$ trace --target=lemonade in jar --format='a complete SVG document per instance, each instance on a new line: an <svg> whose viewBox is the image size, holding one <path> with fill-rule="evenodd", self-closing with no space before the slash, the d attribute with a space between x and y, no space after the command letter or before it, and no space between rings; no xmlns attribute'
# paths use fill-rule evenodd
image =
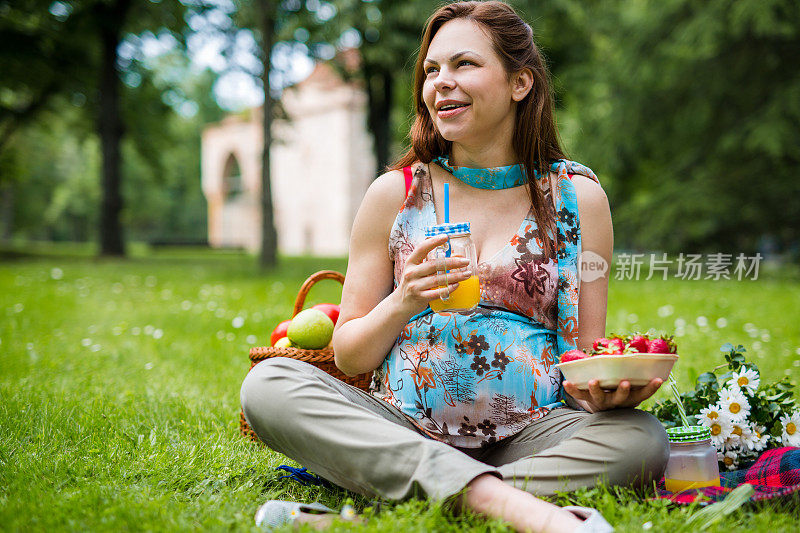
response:
<svg viewBox="0 0 800 533"><path fill-rule="evenodd" d="M670 455L665 474L665 489L671 492L676 492L712 486L720 486L720 482L716 448L711 444L711 433L709 428L702 426L684 426L667 429L667 433L670 443Z"/></svg>
<svg viewBox="0 0 800 533"><path fill-rule="evenodd" d="M443 265L443 259L453 257L462 257L469 260L469 264L463 268L451 269L437 268L437 276L441 281L440 288L446 287L449 283L448 278L464 270L468 270L473 273L470 277L459 282L458 287L447 296L430 302L431 309L437 313L446 312L467 311L475 308L480 300L480 285L477 270L476 251L471 238L470 225L467 221L460 223L445 223L428 227L425 232L426 238L442 235L447 235L448 239L445 243L430 252L427 259Z"/></svg>

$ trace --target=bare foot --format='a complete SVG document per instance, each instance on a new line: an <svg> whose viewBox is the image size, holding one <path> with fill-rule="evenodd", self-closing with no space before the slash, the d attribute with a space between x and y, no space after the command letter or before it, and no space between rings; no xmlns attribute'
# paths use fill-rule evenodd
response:
<svg viewBox="0 0 800 533"><path fill-rule="evenodd" d="M477 513L509 522L518 532L549 533L570 533L579 527L582 521L570 512L540 499L527 492L514 488L491 474L485 474L478 477L468 484L466 494L461 502Z"/></svg>
<svg viewBox="0 0 800 533"><path fill-rule="evenodd" d="M321 514L314 514L301 512L294 518L293 523L295 528L307 524L316 530L324 530L331 526L332 522L338 516L329 513Z"/></svg>
<svg viewBox="0 0 800 533"><path fill-rule="evenodd" d="M329 513L317 514L301 512L293 519L295 529L301 525L309 525L316 530L323 530L329 528L332 524L334 520L341 517L337 515ZM354 517L346 521L360 524L365 522L362 518L358 517Z"/></svg>

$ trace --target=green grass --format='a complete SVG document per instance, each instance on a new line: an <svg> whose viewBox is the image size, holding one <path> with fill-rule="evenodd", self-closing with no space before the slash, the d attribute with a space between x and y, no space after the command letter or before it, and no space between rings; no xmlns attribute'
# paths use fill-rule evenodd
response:
<svg viewBox="0 0 800 533"><path fill-rule="evenodd" d="M237 432L238 390L248 366L248 346L265 344L273 326L289 315L297 288L309 273L328 268L344 271L345 260L284 258L278 271L263 275L256 269L254 259L243 254L187 250L158 250L135 246L132 260L96 260L84 249L37 249L30 253L4 252L0 271L0 530L254 530L252 516L258 505L268 498L317 500L337 508L350 496L360 510L371 503L342 490L307 488L279 479L273 468L288 459L242 439ZM686 322L679 340L682 357L675 371L682 387L689 386L691 377L723 361L718 347L725 342L742 343L769 381L787 375L798 381L800 281L778 274L750 282L648 281L612 281L608 331L675 330L677 320ZM601 487L560 496L554 500L598 507L619 531L638 531L649 521L653 531L688 531L684 521L696 508L676 508L647 500L653 494ZM453 517L433 503L416 500L383 506L366 526L338 526L368 531L507 531L504 525L470 516ZM712 527L712 531L795 529L798 498L787 502L749 505ZM338 285L327 280L313 290L310 303L338 300ZM698 326L698 317L705 317L708 326Z"/></svg>

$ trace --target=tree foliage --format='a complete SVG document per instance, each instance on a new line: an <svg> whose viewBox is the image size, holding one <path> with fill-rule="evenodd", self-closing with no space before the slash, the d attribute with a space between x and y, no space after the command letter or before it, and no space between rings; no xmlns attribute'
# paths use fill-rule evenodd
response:
<svg viewBox="0 0 800 533"><path fill-rule="evenodd" d="M198 204L204 209L199 188L199 121L181 131L173 102L192 91L193 104L202 111L210 109L208 93L210 82L207 78L201 92L190 85L197 82L197 76L159 77L142 56L123 57L118 54L121 39L154 31L171 35L177 45L177 52L164 59L177 64L157 66L164 75L168 68L187 74L185 52L179 51L183 39L185 6L176 0L132 0L124 17L119 14L120 2L86 0L70 2L31 2L27 7L0 3L0 37L10 46L0 47L0 65L7 74L0 82L0 131L9 132L5 151L0 147L0 178L6 184L4 208L6 223L13 223L19 234L37 238L76 239L98 238L102 231L108 231L108 218L121 217L135 236L148 235L150 227L179 238L202 238L194 228L204 228L205 213L198 213ZM118 86L119 102L111 111L103 106L102 36L111 14L120 33L112 46L113 60L106 78ZM110 149L117 149L121 159L116 170L102 167L103 155ZM110 236L112 254L124 249L120 223ZM187 141L192 143L178 154L164 149ZM170 216L159 216L163 196L168 199ZM110 194L120 198L115 206L101 200ZM211 102L217 114L205 112L204 119L221 117L215 103ZM105 181L111 171L118 175L117 185ZM189 10L202 11L205 4L195 3ZM173 164L177 155L187 155L180 165ZM132 203L126 210L121 200L123 196ZM90 184L103 176L102 187ZM110 114L114 116L111 129L107 121Z"/></svg>
<svg viewBox="0 0 800 533"><path fill-rule="evenodd" d="M157 115L163 120L166 106L160 105L160 94L147 100L147 105L134 109L126 107L130 112L123 119L118 51L125 32L141 32L150 27L172 32L180 38L184 25L183 16L186 9L179 0L80 0L49 2L35 0L22 6L4 2L0 5L1 18L0 37L8 44L0 49L0 66L6 67L0 91L0 150L19 126L32 119L59 95L71 95L85 101L85 108L100 140L101 151L101 207L98 213L98 233L101 254L123 255L125 250L121 216L124 205L121 189L121 147L128 125L136 125L137 119ZM146 152L152 133L138 135L136 144ZM30 67L34 68L37 76L30 76ZM203 9L204 4L196 3L195 9Z"/></svg>
<svg viewBox="0 0 800 533"><path fill-rule="evenodd" d="M800 4L791 0L734 0L691 1L619 0L587 8L592 23L585 26L591 37L591 56L571 69L568 109L581 124L576 149L612 183L610 190L619 242L644 249L754 251L765 234L777 240L782 247L797 246L800 239L800 183L795 176L800 159L800 74Z"/></svg>
<svg viewBox="0 0 800 533"><path fill-rule="evenodd" d="M772 241L783 251L800 256L800 182L793 176L800 160L800 4L792 0L714 0L704 1L609 0L601 3L576 0L519 0L511 2L530 23L552 71L560 129L570 156L596 169L612 203L617 248L659 249L675 252L752 252ZM38 135L55 144L56 139L46 134L48 120L68 121L64 143L74 153L95 154L81 164L96 164L98 137L91 139L98 110L98 26L90 8L115 4L110 0L43 1L0 2L0 158L0 184L17 175L18 202L34 201L38 181L62 166L36 167L26 157ZM258 6L275 6L275 40L305 45L311 57L328 61L344 48L357 46L362 60L354 71L341 67L343 77L360 81L368 94L368 128L373 135L380 172L406 141L412 111L411 88L413 63L424 22L440 3L426 0L282 0L273 2L236 1L232 28L251 28L263 43ZM177 184L199 178L185 171L189 160L197 169L196 141L202 118L182 122L172 115L178 101L196 103L207 121L220 116L208 92L187 90L179 80L162 78L139 58L121 60L116 65L122 79L123 163L126 197L138 207L154 197L163 210L184 193L162 196L169 183L183 191L198 191L197 185ZM132 10L123 27L125 36L166 31L182 45L187 31L183 13L206 9L204 2L130 0ZM178 231L171 221L129 208L121 212L135 235ZM76 221L91 209L66 202L67 194L41 223L73 212ZM180 45L169 61L187 63L185 51ZM35 217L23 215L18 221L33 225ZM75 228L64 235L85 235ZM66 16L58 5L70 6ZM182 145L174 135L186 135Z"/></svg>
<svg viewBox="0 0 800 533"><path fill-rule="evenodd" d="M49 11L52 2L45 0L31 0L24 5L0 0L0 70L3 74L0 84L0 154L8 144L16 131L36 118L37 114L45 110L56 95L80 91L80 78L88 73L86 67L92 60L92 50L73 37L86 31L86 18L80 8L76 13L65 7L54 14ZM4 173L0 179L11 179L13 175Z"/></svg>

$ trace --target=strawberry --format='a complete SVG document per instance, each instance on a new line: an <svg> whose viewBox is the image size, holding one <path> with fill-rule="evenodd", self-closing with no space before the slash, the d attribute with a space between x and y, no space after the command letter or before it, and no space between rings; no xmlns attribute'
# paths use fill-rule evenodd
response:
<svg viewBox="0 0 800 533"><path fill-rule="evenodd" d="M675 343L671 342L673 338L667 339L661 337L657 339L650 339L647 344L647 353L675 353ZM672 345L670 347L670 342Z"/></svg>
<svg viewBox="0 0 800 533"><path fill-rule="evenodd" d="M615 355L622 354L626 348L624 339L618 337L614 337L609 340L607 348L606 348L603 353Z"/></svg>
<svg viewBox="0 0 800 533"><path fill-rule="evenodd" d="M608 338L603 337L603 338L596 338L593 344L593 350L596 352L608 347L609 342L610 342Z"/></svg>
<svg viewBox="0 0 800 533"><path fill-rule="evenodd" d="M560 361L562 363L569 362L589 357L586 353L581 350L574 349L566 352L561 356Z"/></svg>
<svg viewBox="0 0 800 533"><path fill-rule="evenodd" d="M649 340L648 335L636 334L632 336L632 337L628 345L630 352L639 353L648 353L648 344Z"/></svg>
<svg viewBox="0 0 800 533"><path fill-rule="evenodd" d="M659 339L664 341L667 346L667 351L662 353L668 353L677 354L677 345L671 335L660 335Z"/></svg>
<svg viewBox="0 0 800 533"><path fill-rule="evenodd" d="M674 341L673 336L662 336L666 341L670 348L670 353L677 354L677 345Z"/></svg>
<svg viewBox="0 0 800 533"><path fill-rule="evenodd" d="M609 355L622 354L626 347L625 337L615 334L609 335L611 336L596 339L593 345L592 355Z"/></svg>

